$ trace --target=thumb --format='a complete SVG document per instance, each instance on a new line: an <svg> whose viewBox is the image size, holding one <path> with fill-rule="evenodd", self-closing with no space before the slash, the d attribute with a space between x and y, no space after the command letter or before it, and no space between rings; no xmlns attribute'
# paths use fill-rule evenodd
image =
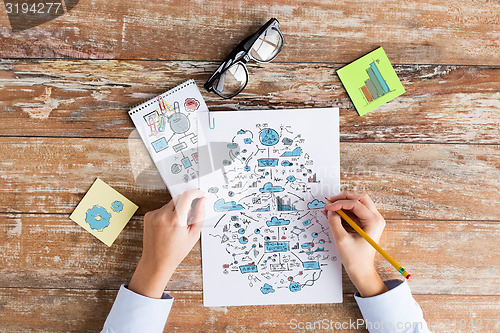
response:
<svg viewBox="0 0 500 333"><path fill-rule="evenodd" d="M341 217L336 213L332 211L327 211L328 221L328 223L332 232L332 234L336 242L336 243L343 238L349 235L348 234L348 233L342 225Z"/></svg>
<svg viewBox="0 0 500 333"><path fill-rule="evenodd" d="M205 211L206 199L207 198L203 197L198 200L197 201L193 214L189 228L189 232L190 234L198 236L202 229L205 217Z"/></svg>

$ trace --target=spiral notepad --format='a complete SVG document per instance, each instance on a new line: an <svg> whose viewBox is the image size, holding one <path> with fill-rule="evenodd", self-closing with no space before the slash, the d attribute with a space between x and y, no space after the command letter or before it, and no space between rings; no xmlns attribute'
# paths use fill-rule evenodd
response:
<svg viewBox="0 0 500 333"><path fill-rule="evenodd" d="M129 114L141 137L172 197L185 191L199 188L198 175L199 170L198 163L198 114L204 111L208 113L208 109L194 80L189 80L172 89L131 109Z"/></svg>

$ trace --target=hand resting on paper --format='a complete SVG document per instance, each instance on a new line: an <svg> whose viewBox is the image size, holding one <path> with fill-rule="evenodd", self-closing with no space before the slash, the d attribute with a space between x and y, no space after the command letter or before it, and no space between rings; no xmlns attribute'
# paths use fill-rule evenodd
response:
<svg viewBox="0 0 500 333"><path fill-rule="evenodd" d="M152 298L161 298L163 292L175 269L191 250L199 238L205 215L204 192L197 190L190 190L173 199L161 208L147 213L144 217L143 249L141 258L129 284L128 289L142 295Z"/></svg>
<svg viewBox="0 0 500 333"><path fill-rule="evenodd" d="M116 332L135 331L159 332L163 330L174 299L171 296L163 293L167 283L178 265L190 251L199 238L200 232L203 224L205 200L201 191L189 191L157 210L146 214L144 220L144 246L142 256L128 288L121 288L101 332ZM382 281L376 271L374 264L375 251L367 241L352 230L344 228L340 218L335 211L342 209L375 241L379 240L385 226L385 221L376 208L372 200L364 193L345 192L331 198L331 204L325 205L324 213L328 218L330 227L341 259L350 278L361 295L354 295L368 329L372 332L387 332L386 328L391 327L391 332L429 332L421 309L412 296L408 285L405 281L395 280ZM401 323L410 323L416 329L392 329ZM367 324L374 325L384 323L381 329L370 329Z"/></svg>
<svg viewBox="0 0 500 333"><path fill-rule="evenodd" d="M376 250L352 228L349 231L344 228L340 217L335 211L341 209L345 211L374 241L378 242L381 236L385 226L385 220L379 212L371 198L365 193L359 193L346 191L330 198L331 204L325 205L323 214L328 217L328 222L333 235L338 252L345 269L349 277L363 298L382 294L388 290L386 286L378 274L375 269L374 261Z"/></svg>

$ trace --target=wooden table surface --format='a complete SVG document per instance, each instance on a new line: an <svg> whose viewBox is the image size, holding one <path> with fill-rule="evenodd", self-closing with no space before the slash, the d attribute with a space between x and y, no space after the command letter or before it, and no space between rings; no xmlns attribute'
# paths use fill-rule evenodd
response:
<svg viewBox="0 0 500 333"><path fill-rule="evenodd" d="M340 107L341 184L347 188L368 191L388 221L380 244L412 273L411 288L434 332L500 332L500 315L500 266L497 247L500 227L500 1L421 0L417 1L345 1L309 0L297 1L137 1L81 0L71 11L53 21L13 34L5 11L0 10L0 332L99 332L121 283L128 282L142 251L142 214L163 205L170 197L164 186L159 185L157 172L128 152L142 151L126 110L192 77L200 88L217 65L236 44L272 17L277 17L286 40L282 53L270 64L249 63L250 81L243 93L229 101L201 91L211 110L233 110L326 107ZM291 319L306 323L325 319L342 322L361 318L352 294L355 289L344 274L344 302L340 304L203 308L200 247L198 243L176 272L167 288L176 298L165 332L289 332ZM336 74L337 69L379 46L384 47L407 93L359 118ZM97 176L103 179L141 207L110 249L67 218ZM398 273L378 255L376 264L383 278L398 278ZM140 178L137 169L144 169Z"/></svg>

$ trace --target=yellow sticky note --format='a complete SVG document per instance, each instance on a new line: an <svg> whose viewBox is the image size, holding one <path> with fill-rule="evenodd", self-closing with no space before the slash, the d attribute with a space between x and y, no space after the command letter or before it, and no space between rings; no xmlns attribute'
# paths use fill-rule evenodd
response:
<svg viewBox="0 0 500 333"><path fill-rule="evenodd" d="M120 233L139 207L133 203L117 191L98 178L85 195L71 215L70 218L108 246L111 246Z"/></svg>

